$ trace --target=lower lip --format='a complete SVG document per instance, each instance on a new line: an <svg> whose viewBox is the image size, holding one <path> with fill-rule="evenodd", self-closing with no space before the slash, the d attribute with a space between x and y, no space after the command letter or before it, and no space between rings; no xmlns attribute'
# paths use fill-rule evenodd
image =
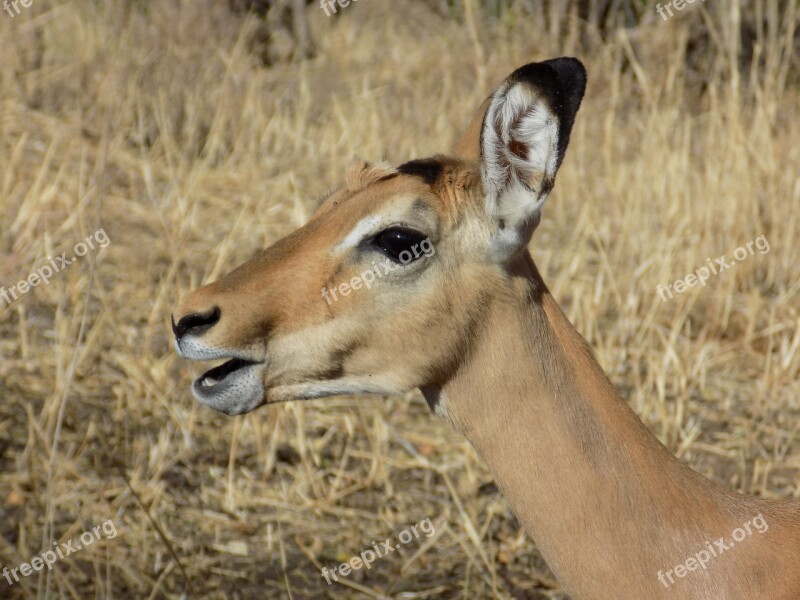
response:
<svg viewBox="0 0 800 600"><path fill-rule="evenodd" d="M200 396L207 398L212 398L217 395L225 392L250 375L252 370L263 367L264 363L257 363L242 367L230 373L222 380L210 386L206 386L202 384L204 377L200 377L193 382L193 391Z"/></svg>

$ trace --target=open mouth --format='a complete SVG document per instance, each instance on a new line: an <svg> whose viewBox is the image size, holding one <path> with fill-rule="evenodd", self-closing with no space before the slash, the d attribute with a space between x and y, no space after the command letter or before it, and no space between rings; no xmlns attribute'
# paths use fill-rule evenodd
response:
<svg viewBox="0 0 800 600"><path fill-rule="evenodd" d="M225 350L206 347L192 338L183 341L177 340L176 347L179 355L184 358L196 361L227 361L222 364L217 364L195 379L191 387L192 395L202 404L229 415L240 415L252 411L266 402L265 380L269 359L265 356L260 360L251 360L255 358L260 358L261 354L237 355Z"/></svg>
<svg viewBox="0 0 800 600"><path fill-rule="evenodd" d="M207 392L212 391L212 389L237 378L237 375L248 368L263 364L263 363L234 358L206 372L195 381L195 387Z"/></svg>

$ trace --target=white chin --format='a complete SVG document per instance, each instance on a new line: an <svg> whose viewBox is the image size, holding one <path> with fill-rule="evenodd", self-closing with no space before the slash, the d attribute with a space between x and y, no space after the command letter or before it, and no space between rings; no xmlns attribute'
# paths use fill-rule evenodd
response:
<svg viewBox="0 0 800 600"><path fill-rule="evenodd" d="M229 374L222 380L212 385L202 377L194 382L192 386L193 396L202 404L230 416L246 414L254 410L265 403L265 391L263 381L264 364L253 364Z"/></svg>

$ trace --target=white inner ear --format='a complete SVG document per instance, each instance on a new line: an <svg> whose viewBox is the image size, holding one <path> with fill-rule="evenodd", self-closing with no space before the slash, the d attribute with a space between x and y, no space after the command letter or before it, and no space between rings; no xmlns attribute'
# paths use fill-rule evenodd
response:
<svg viewBox="0 0 800 600"><path fill-rule="evenodd" d="M525 243L526 231L537 223L557 169L558 151L558 122L544 101L528 86L518 83L509 88L504 86L496 91L486 116L482 139L483 177L487 214L497 222L504 223L499 234L502 246Z"/></svg>

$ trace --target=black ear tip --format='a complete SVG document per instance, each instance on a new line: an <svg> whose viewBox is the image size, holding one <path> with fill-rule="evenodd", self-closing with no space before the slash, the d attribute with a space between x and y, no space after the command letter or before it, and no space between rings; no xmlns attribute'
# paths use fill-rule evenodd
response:
<svg viewBox="0 0 800 600"><path fill-rule="evenodd" d="M528 64L516 70L509 78L510 83L523 81L548 94L552 94L566 101L570 112L577 112L586 89L587 79L587 72L581 61L573 57L561 57L540 62Z"/></svg>
<svg viewBox="0 0 800 600"><path fill-rule="evenodd" d="M587 80L587 72L581 61L573 57L560 57L543 62L549 65L556 71L559 81L569 89L581 92L581 97L585 91Z"/></svg>
<svg viewBox="0 0 800 600"><path fill-rule="evenodd" d="M531 63L516 70L507 81L511 84L522 82L534 88L544 97L550 108L556 115L559 121L558 160L560 164L563 159L576 115L580 107L586 89L587 79L587 72L580 60L572 57L561 57L537 63Z"/></svg>

